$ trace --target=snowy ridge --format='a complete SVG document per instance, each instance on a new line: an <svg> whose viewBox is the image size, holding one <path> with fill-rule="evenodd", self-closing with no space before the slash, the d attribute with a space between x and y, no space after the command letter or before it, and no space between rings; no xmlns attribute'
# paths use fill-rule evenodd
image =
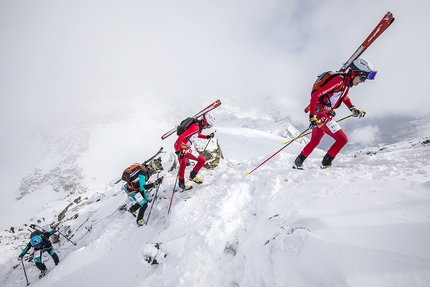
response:
<svg viewBox="0 0 430 287"><path fill-rule="evenodd" d="M262 162L261 157L244 160L222 160L218 168L200 172L204 183L185 193L175 193L171 214L167 216L167 210L175 179L175 171L166 175L155 202L148 225L140 228L136 226L134 217L122 208L124 203L129 204L120 184L86 190L82 194L69 196L46 205L43 211L33 217L31 221L41 220L41 225L57 221L60 212L69 206L60 225L63 231L77 241L77 247L60 237L60 243L54 245L59 254L61 262L56 268L47 254L43 257L50 271L43 280L37 279L38 272L33 263L25 262L29 280L36 286L92 286L96 284L107 286L356 286L428 286L430 282L430 227L428 206L430 182L429 151L429 137L376 148L366 149L359 153L338 156L333 169L321 170L318 167L323 151L315 151L315 156L307 159L305 171L291 170L290 165L301 145L291 145L292 149L280 154L249 176L244 173ZM25 286L25 281L21 265L17 265L16 258L28 239L27 227L23 225L15 229L15 233L2 232L1 286Z"/></svg>
<svg viewBox="0 0 430 287"><path fill-rule="evenodd" d="M354 153L354 157L356 157L364 155L375 155L373 154L388 152L397 150L414 149L421 146L426 146L430 145L430 139L426 137L427 138L420 139L416 139L405 142L397 143L398 144L384 145L380 145L377 147L372 147L364 149L358 152Z"/></svg>

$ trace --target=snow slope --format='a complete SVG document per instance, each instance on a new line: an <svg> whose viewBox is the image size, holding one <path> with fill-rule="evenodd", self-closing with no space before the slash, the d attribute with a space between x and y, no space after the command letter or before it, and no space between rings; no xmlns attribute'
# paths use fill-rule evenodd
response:
<svg viewBox="0 0 430 287"><path fill-rule="evenodd" d="M95 181L87 180L86 189L56 199L45 190L43 210L36 212L25 224L38 223L46 228L58 218L59 213L69 206L60 225L63 233L72 235L76 246L60 236L60 243L54 244L61 261L57 267L46 253L43 258L50 271L41 281L34 263L25 261L26 270L31 286L307 286L430 286L430 211L428 207L430 199L430 142L429 138L421 138L384 146L373 147L356 152L339 155L332 169L322 170L318 167L324 152L317 149L306 162L307 170L299 171L290 168L291 163L304 144L295 142L250 175L245 174L281 147L281 131L269 133L224 122L217 127L217 136L225 157L215 170L201 170L200 176L205 182L189 191L174 194L171 213L166 215L175 180L176 171L164 172L165 180L158 191L148 225L138 228L131 214L118 208L129 202L114 178L100 182L110 176L102 175ZM0 286L26 286L26 281L22 267L16 259L28 239L28 227L21 223L14 232L1 232ZM99 141L94 136L85 155L79 158L84 171L92 170L88 158L103 157L93 152L91 146ZM17 204L38 204L42 189L22 198ZM147 157L158 149L155 143L146 148ZM169 153L162 158L167 161Z"/></svg>

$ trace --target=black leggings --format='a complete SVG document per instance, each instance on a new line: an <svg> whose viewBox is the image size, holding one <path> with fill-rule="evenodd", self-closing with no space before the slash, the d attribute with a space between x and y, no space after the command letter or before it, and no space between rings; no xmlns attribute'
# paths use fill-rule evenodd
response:
<svg viewBox="0 0 430 287"><path fill-rule="evenodd" d="M35 262L36 265L39 270L43 271L47 269L45 264L43 262L39 261L40 259L41 261L41 255L40 253L40 258L39 260ZM54 261L55 265L58 265L59 261L58 255L55 253L54 253L51 255Z"/></svg>
<svg viewBox="0 0 430 287"><path fill-rule="evenodd" d="M148 204L146 203L141 207L139 203L135 203L131 208L130 206L130 212L132 212L132 213L139 209L138 216L137 215L137 220L143 219L144 214L147 208L147 206Z"/></svg>

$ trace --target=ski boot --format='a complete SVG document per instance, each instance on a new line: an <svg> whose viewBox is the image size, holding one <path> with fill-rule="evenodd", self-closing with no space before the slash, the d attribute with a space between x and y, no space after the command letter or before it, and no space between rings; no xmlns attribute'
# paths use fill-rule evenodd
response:
<svg viewBox="0 0 430 287"><path fill-rule="evenodd" d="M179 187L182 191L184 190L188 190L192 189L192 186L188 185L185 184L184 180L179 180L178 187L179 185Z"/></svg>
<svg viewBox="0 0 430 287"><path fill-rule="evenodd" d="M331 156L327 153L324 157L322 161L322 163L320 167L322 169L331 168L332 166L332 162L334 159L335 158Z"/></svg>
<svg viewBox="0 0 430 287"><path fill-rule="evenodd" d="M204 182L201 179L196 176L198 174L194 171L193 170L190 174L190 180L198 184L202 184Z"/></svg>
<svg viewBox="0 0 430 287"><path fill-rule="evenodd" d="M295 160L293 165L292 168L294 169L303 170L304 168L303 163L306 159L307 157L304 156L300 153Z"/></svg>

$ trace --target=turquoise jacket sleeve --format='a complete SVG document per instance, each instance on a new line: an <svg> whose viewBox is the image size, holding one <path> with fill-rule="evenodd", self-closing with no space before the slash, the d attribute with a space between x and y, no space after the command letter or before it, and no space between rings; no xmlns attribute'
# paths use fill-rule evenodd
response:
<svg viewBox="0 0 430 287"><path fill-rule="evenodd" d="M31 244L30 241L22 251L20 255L24 256L28 251L31 247Z"/></svg>
<svg viewBox="0 0 430 287"><path fill-rule="evenodd" d="M147 201L146 189L145 185L146 187L146 176L145 176L141 174L139 174L139 178L140 190L141 190L145 200Z"/></svg>

